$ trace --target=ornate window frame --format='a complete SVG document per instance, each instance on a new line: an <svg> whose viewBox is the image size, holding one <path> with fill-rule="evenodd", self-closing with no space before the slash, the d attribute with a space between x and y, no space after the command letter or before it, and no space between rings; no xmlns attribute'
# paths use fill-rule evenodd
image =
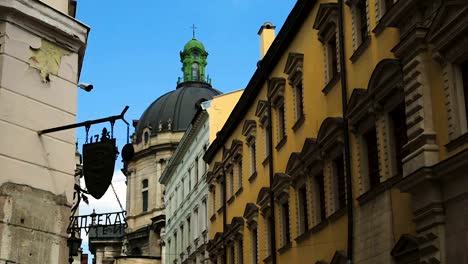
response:
<svg viewBox="0 0 468 264"><path fill-rule="evenodd" d="M247 203L245 208L244 211L243 216L246 220L247 224L247 227L250 231L250 235L251 241L255 240L257 242L256 243L255 247L251 247L252 252L251 253L251 263L258 263L259 258L258 241L259 236L258 221L258 213L259 209L257 205L253 203Z"/></svg>
<svg viewBox="0 0 468 264"><path fill-rule="evenodd" d="M448 121L448 133L449 141L446 147L449 152L463 144L468 142L468 115L466 110L465 99L463 84L460 67L461 63L468 63L468 47L464 39L468 33L468 3L462 1L456 2L442 1L442 4L437 13L427 36L428 42L432 45L434 57L442 67L442 72L444 80L444 94L446 110Z"/></svg>
<svg viewBox="0 0 468 264"><path fill-rule="evenodd" d="M270 131L271 127L269 123L268 116L268 101L263 100L259 100L257 104L256 112L255 114L259 119L259 124L263 131L264 154L265 157L263 162L261 163L265 166L267 164L269 156L271 151L269 148L269 143Z"/></svg>
<svg viewBox="0 0 468 264"><path fill-rule="evenodd" d="M277 133L277 142L276 149L279 150L286 143L287 137L287 130L286 109L285 105L284 94L286 81L284 78L276 77L271 79L270 80L268 90L268 95L270 99L273 108L275 109Z"/></svg>
<svg viewBox="0 0 468 264"><path fill-rule="evenodd" d="M290 52L285 66L284 73L288 75L288 81L289 85L293 88L294 102L295 123L292 128L294 132L301 127L304 122L305 117L304 114L304 97L303 74L303 70L304 54L300 53Z"/></svg>
<svg viewBox="0 0 468 264"><path fill-rule="evenodd" d="M319 7L313 27L314 29L318 30L319 41L323 43L324 59L324 66L325 86L322 91L326 95L334 86L340 78L340 58L338 50L340 46L338 35L338 3L322 3ZM330 43L334 38L336 49L332 50ZM334 66L332 56L335 56L336 60L336 66ZM334 68L334 67L336 67L336 73Z"/></svg>
<svg viewBox="0 0 468 264"><path fill-rule="evenodd" d="M275 202L279 205L280 217L280 242L281 248L277 251L281 254L291 247L292 234L291 231L291 211L289 197L289 188L291 185L291 176L283 173L276 173L273 178L272 190L273 190ZM283 208L282 208L285 203L288 210L288 212L284 212Z"/></svg>
<svg viewBox="0 0 468 264"><path fill-rule="evenodd" d="M270 241L271 239L270 219L271 215L270 196L270 188L268 187L262 187L259 192L256 203L261 207L259 208L265 224L265 241ZM266 256L267 256L264 261L265 263L269 262L267 261L271 256L271 248L270 243L265 243Z"/></svg>
<svg viewBox="0 0 468 264"><path fill-rule="evenodd" d="M354 64L357 60L369 46L371 40L369 27L370 29L369 4L369 0L346 0L346 4L350 7L352 23L352 29L353 51L354 51L350 59ZM363 10L359 7L364 3L364 10L366 17L366 35L362 36L361 28L363 27L361 19L362 14L361 13Z"/></svg>
<svg viewBox="0 0 468 264"><path fill-rule="evenodd" d="M257 172L257 157L256 134L256 122L253 120L245 120L244 123L242 131L242 135L246 137L246 146L247 144L249 150L250 170L249 182L251 182L256 178Z"/></svg>
<svg viewBox="0 0 468 264"><path fill-rule="evenodd" d="M337 158L344 157L344 141L343 122L342 118L336 117L328 117L323 121L318 133L317 140L319 143L325 162L325 181L329 181L329 191L331 204L328 208L328 216L342 210L339 204L339 179L337 179L337 169L334 163Z"/></svg>

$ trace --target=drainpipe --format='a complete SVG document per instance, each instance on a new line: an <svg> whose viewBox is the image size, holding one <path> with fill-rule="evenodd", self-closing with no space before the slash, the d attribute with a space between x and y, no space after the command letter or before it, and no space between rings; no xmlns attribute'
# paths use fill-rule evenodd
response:
<svg viewBox="0 0 468 264"><path fill-rule="evenodd" d="M226 193L226 172L224 166L222 166L222 173L223 171L222 180L222 188L223 190L222 195L222 200L223 208L222 206L223 214L223 255L222 260L223 258L223 264L227 264L227 245L225 237L227 229L227 212ZM225 146L223 144L222 150L224 154L225 152Z"/></svg>
<svg viewBox="0 0 468 264"><path fill-rule="evenodd" d="M350 150L349 129L348 121L346 117L347 109L347 102L348 98L347 87L347 81L345 57L344 32L343 9L343 0L338 0L339 16L339 41L340 45L339 49L340 53L340 67L342 94L342 103L343 119L344 131L345 163L347 194L347 206L348 224L347 231L348 229L347 246L347 263L349 264L353 263L354 237L354 228L353 205L352 185L351 168Z"/></svg>
<svg viewBox="0 0 468 264"><path fill-rule="evenodd" d="M277 264L276 251L276 238L275 229L276 231L275 224L275 211L274 194L272 186L273 182L274 171L273 162L273 148L272 117L272 113L271 100L270 96L267 96L268 112L268 128L269 138L268 142L269 152L269 170L270 194L269 192L270 200L270 220L269 218L270 224L270 234L271 236L270 245L272 257L272 264ZM270 81L267 77L267 87L269 87Z"/></svg>
<svg viewBox="0 0 468 264"><path fill-rule="evenodd" d="M269 242L270 242L271 255L272 259L272 264L276 264L277 262L276 246L275 219L275 211L274 194L272 186L274 173L273 156L273 143L272 120L272 106L271 99L267 91L268 118L268 123L267 127L269 135L268 145L269 151L269 155L268 159L269 165L269 181L270 187L269 185L270 211L269 224L270 230L269 230L271 238ZM267 85L267 89L268 91L270 85L270 81L263 69L260 69L265 77ZM257 67L260 68L260 60L258 64L257 62Z"/></svg>

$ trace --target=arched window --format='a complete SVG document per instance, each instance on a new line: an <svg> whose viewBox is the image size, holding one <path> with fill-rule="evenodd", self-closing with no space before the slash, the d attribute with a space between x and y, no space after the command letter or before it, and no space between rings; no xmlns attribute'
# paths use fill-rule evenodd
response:
<svg viewBox="0 0 468 264"><path fill-rule="evenodd" d="M192 81L199 81L199 65L197 63L193 63L192 66Z"/></svg>

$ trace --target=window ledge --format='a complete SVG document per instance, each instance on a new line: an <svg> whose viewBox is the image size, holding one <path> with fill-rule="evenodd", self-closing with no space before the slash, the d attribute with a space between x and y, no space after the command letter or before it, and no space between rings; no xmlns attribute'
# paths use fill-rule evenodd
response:
<svg viewBox="0 0 468 264"><path fill-rule="evenodd" d="M340 75L338 71L334 77L328 82L322 90L322 91L326 96L334 86L340 79Z"/></svg>
<svg viewBox="0 0 468 264"><path fill-rule="evenodd" d="M229 205L232 204L233 200L234 202L235 196L233 195L227 200L227 204Z"/></svg>
<svg viewBox="0 0 468 264"><path fill-rule="evenodd" d="M351 62L354 63L355 63L364 52L369 47L371 40L370 34L369 36L368 34L364 40L354 52L350 58Z"/></svg>
<svg viewBox="0 0 468 264"><path fill-rule="evenodd" d="M239 196L243 191L243 187L241 187L236 191L235 196Z"/></svg>
<svg viewBox="0 0 468 264"><path fill-rule="evenodd" d="M466 143L468 143L468 132L467 132L452 140L447 144L445 146L447 150L448 151L452 151Z"/></svg>
<svg viewBox="0 0 468 264"><path fill-rule="evenodd" d="M276 150L280 150L285 144L287 140L287 136L284 136L276 146L276 148L275 146Z"/></svg>
<svg viewBox="0 0 468 264"><path fill-rule="evenodd" d="M272 263L272 255L271 254L267 256L263 261L265 263Z"/></svg>
<svg viewBox="0 0 468 264"><path fill-rule="evenodd" d="M294 132L295 131L296 132L303 124L305 120L304 114L301 114L301 115L297 121L295 123L292 128Z"/></svg>
<svg viewBox="0 0 468 264"><path fill-rule="evenodd" d="M310 234L314 234L317 233L325 228L329 223L327 220L328 219L322 219L322 221L310 229L309 232Z"/></svg>
<svg viewBox="0 0 468 264"><path fill-rule="evenodd" d="M373 200L378 196L386 191L390 189L399 182L400 182L402 178L399 174L385 181L378 184L378 185L364 193L357 198L357 200L360 206L364 205L365 204L369 201Z"/></svg>
<svg viewBox="0 0 468 264"><path fill-rule="evenodd" d="M281 254L282 254L292 247L291 242L288 242L288 243L284 245L280 248L278 249L278 253Z"/></svg>
<svg viewBox="0 0 468 264"><path fill-rule="evenodd" d="M211 223L212 222L216 220L216 214L213 214L210 218Z"/></svg>
<svg viewBox="0 0 468 264"><path fill-rule="evenodd" d="M347 206L343 207L339 209L329 216L327 219L328 220L331 222L333 222L337 220L342 217L342 216L346 214L347 210L346 212L347 207L345 207Z"/></svg>
<svg viewBox="0 0 468 264"><path fill-rule="evenodd" d="M296 242L298 243L302 242L308 238L311 234L311 231L310 233L308 229L307 231L305 231L297 237L295 239Z"/></svg>
<svg viewBox="0 0 468 264"><path fill-rule="evenodd" d="M269 163L269 159L271 154L270 154L267 156L266 157L262 163L263 166L265 166Z"/></svg>
<svg viewBox="0 0 468 264"><path fill-rule="evenodd" d="M257 172L255 171L248 179L248 180L250 183L253 182L253 179L254 181L257 176Z"/></svg>
<svg viewBox="0 0 468 264"><path fill-rule="evenodd" d="M222 207L218 208L217 213L220 214L221 214L222 211L224 206L220 206Z"/></svg>

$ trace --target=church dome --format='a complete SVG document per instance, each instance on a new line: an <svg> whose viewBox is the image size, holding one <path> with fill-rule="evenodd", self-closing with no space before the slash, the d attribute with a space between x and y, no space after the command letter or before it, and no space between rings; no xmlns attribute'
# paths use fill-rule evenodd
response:
<svg viewBox="0 0 468 264"><path fill-rule="evenodd" d="M217 90L212 88L210 84L189 82L174 90L163 95L154 101L144 112L140 118L136 127L135 132L137 139L137 143L141 142L143 135L143 130L148 127L150 130L152 135L162 132L182 132L186 130L197 111L201 102L212 99L215 96L222 93Z"/></svg>
<svg viewBox="0 0 468 264"><path fill-rule="evenodd" d="M221 94L218 90L212 88L211 83L211 79L205 75L208 54L205 50L204 45L193 37L184 47L184 51L180 53L182 65L183 77L178 80L176 89L163 95L158 98L144 111L135 128L136 144L152 135L162 132L182 132L186 130L197 111L201 102L212 99L215 96ZM149 128L150 133L143 135L145 128Z"/></svg>
<svg viewBox="0 0 468 264"><path fill-rule="evenodd" d="M187 42L187 43L184 47L184 52L188 51L194 48L197 48L201 50L201 51L205 51L205 47L204 46L201 42L194 38Z"/></svg>

